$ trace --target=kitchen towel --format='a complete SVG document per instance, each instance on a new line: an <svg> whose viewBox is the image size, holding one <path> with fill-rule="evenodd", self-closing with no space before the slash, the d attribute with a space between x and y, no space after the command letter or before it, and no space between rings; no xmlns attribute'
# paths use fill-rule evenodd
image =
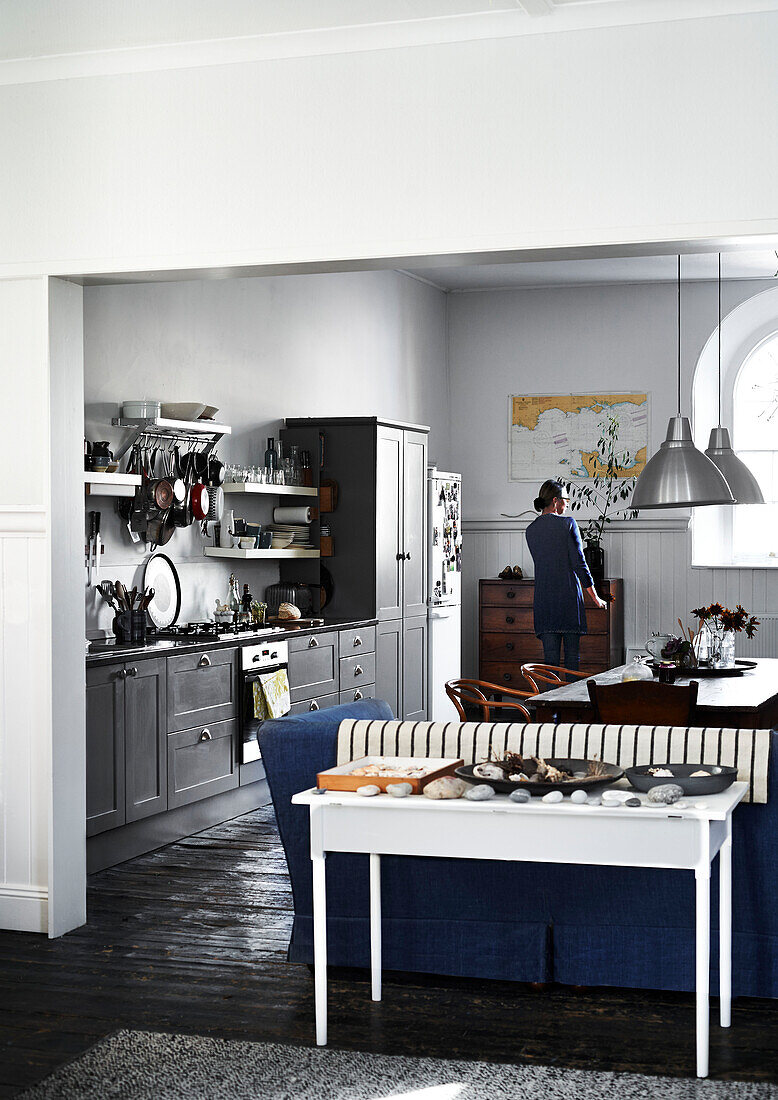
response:
<svg viewBox="0 0 778 1100"><path fill-rule="evenodd" d="M313 516L311 507L305 506L278 506L273 508L273 519L274 523L283 524L306 524L312 521Z"/></svg>
<svg viewBox="0 0 778 1100"><path fill-rule="evenodd" d="M291 705L288 676L286 669L279 669L274 672L261 675L253 684L254 717L260 720L274 719L282 717L289 712Z"/></svg>

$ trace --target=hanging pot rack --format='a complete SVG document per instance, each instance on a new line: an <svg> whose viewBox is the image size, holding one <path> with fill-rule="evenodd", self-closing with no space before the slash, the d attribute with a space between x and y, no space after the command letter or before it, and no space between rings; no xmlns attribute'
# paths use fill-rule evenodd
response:
<svg viewBox="0 0 778 1100"><path fill-rule="evenodd" d="M162 444L169 446L186 443L198 446L206 453L210 453L224 436L231 434L231 426L208 421L179 421L161 417L151 418L134 418L114 417L111 422L114 427L129 429L131 433L114 457L118 462L137 445L143 448Z"/></svg>

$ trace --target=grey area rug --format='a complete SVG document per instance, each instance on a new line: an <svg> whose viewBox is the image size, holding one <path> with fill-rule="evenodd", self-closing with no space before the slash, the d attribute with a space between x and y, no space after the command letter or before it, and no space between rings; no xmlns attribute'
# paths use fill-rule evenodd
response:
<svg viewBox="0 0 778 1100"><path fill-rule="evenodd" d="M544 1067L389 1056L335 1050L120 1030L21 1095L26 1100L259 1100L383 1100L542 1100L671 1100L766 1100L778 1097L778 1084L685 1079Z"/></svg>

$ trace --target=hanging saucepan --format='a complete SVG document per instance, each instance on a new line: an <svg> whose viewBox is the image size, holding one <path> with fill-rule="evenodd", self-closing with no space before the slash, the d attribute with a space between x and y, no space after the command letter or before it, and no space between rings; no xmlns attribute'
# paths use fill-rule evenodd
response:
<svg viewBox="0 0 778 1100"><path fill-rule="evenodd" d="M224 492L221 486L210 486L207 491L208 493L209 504L207 516L207 522L220 522L223 514L224 506Z"/></svg>
<svg viewBox="0 0 778 1100"><path fill-rule="evenodd" d="M209 505L208 490L206 485L201 482L196 482L192 487L190 493L190 501L192 516L197 520L205 520L208 514Z"/></svg>
<svg viewBox="0 0 778 1100"><path fill-rule="evenodd" d="M173 484L166 478L160 478L153 483L153 497L156 507L161 511L167 511L172 505L175 498Z"/></svg>
<svg viewBox="0 0 778 1100"><path fill-rule="evenodd" d="M224 483L225 472L223 464L218 459L215 455L211 455L208 464L208 472L207 476L209 484L214 487L219 487Z"/></svg>

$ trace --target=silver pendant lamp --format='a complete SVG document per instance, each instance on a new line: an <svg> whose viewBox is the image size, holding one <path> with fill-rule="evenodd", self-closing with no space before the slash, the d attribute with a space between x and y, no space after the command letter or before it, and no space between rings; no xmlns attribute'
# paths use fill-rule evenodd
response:
<svg viewBox="0 0 778 1100"><path fill-rule="evenodd" d="M678 315L677 415L669 420L666 437L659 450L648 462L640 475L634 490L630 507L634 510L733 504L734 498L724 477L716 465L694 446L689 418L681 415L681 259L679 254L677 263Z"/></svg>
<svg viewBox="0 0 778 1100"><path fill-rule="evenodd" d="M722 319L721 298L721 253L718 257L718 426L711 429L709 443L705 453L721 472L728 484L737 504L764 504L764 499L757 481L750 469L737 456L731 446L729 430L721 425L721 323Z"/></svg>

